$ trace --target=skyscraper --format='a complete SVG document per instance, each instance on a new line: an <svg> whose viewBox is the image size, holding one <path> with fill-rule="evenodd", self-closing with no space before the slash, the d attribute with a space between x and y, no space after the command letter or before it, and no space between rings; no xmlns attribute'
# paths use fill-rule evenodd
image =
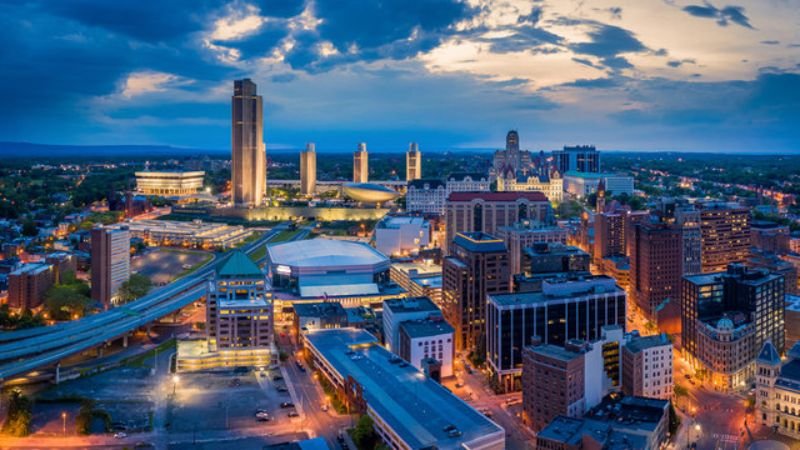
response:
<svg viewBox="0 0 800 450"><path fill-rule="evenodd" d="M353 183L367 183L369 174L368 165L368 155L366 143L362 142L358 144L358 150L354 152L353 163Z"/></svg>
<svg viewBox="0 0 800 450"><path fill-rule="evenodd" d="M485 351L485 330L487 294L505 293L510 291L510 280L507 250L503 241L480 231L470 233L458 233L452 243L452 255L444 259L442 272L443 276L443 313L446 319L455 329L455 344L457 350L477 351L482 355Z"/></svg>
<svg viewBox="0 0 800 450"><path fill-rule="evenodd" d="M310 196L313 195L316 189L316 170L317 172L315 145L314 143L307 143L305 151L301 151L300 156L300 167L301 189L301 194Z"/></svg>
<svg viewBox="0 0 800 450"><path fill-rule="evenodd" d="M736 203L710 202L700 205L700 224L702 239L702 273L708 273L726 270L728 264L744 262L749 254L751 238L749 209Z"/></svg>
<svg viewBox="0 0 800 450"><path fill-rule="evenodd" d="M631 286L635 301L647 318L659 324L663 331L676 332L680 329L680 288L683 271L682 251L683 237L681 228L661 223L644 223L633 226L632 251L630 256L631 272ZM668 300L674 307L667 310L661 309ZM672 317L667 317L666 311L673 311Z"/></svg>
<svg viewBox="0 0 800 450"><path fill-rule="evenodd" d="M417 143L413 142L409 144L409 148L406 155L406 163L407 167L406 174L406 180L410 181L422 178L421 177L421 172L422 156Z"/></svg>
<svg viewBox="0 0 800 450"><path fill-rule="evenodd" d="M232 163L231 167L232 189L232 198L235 206L242 207L257 207L263 203L266 193L266 152L263 140L263 112L262 97L256 94L257 90L256 84L249 79L234 80L234 94L232 98Z"/></svg>
<svg viewBox="0 0 800 450"><path fill-rule="evenodd" d="M563 174L569 171L596 173L600 173L600 154L594 146L583 145L577 146L564 146L563 150L553 151L556 168Z"/></svg>
<svg viewBox="0 0 800 450"><path fill-rule="evenodd" d="M91 230L91 296L93 300L101 302L107 308L123 283L130 278L130 233L126 226L119 229L111 229L96 227Z"/></svg>

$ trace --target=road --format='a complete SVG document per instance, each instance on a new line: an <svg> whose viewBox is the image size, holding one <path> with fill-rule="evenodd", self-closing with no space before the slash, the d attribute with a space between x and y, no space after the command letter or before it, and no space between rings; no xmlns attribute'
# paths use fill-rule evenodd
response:
<svg viewBox="0 0 800 450"><path fill-rule="evenodd" d="M196 272L171 284L155 290L142 298L123 306L67 323L57 328L51 327L41 327L50 332L35 334L28 337L0 344L0 354L3 362L0 366L0 381L38 368L55 363L69 356L116 338L182 308L203 297L206 291L205 282L225 259L217 257ZM241 249L247 253L251 253L288 227L285 223L276 227Z"/></svg>

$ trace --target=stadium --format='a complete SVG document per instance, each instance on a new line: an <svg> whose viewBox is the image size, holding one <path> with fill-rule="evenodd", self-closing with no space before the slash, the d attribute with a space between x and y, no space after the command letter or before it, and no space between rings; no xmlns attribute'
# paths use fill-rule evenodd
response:
<svg viewBox="0 0 800 450"><path fill-rule="evenodd" d="M370 203L384 203L395 199L401 195L399 193L390 188L381 185L369 183L345 183L343 186L343 190L346 196L356 201Z"/></svg>
<svg viewBox="0 0 800 450"><path fill-rule="evenodd" d="M317 238L317 239L278 243L267 246L267 264L273 287L291 292L302 297L329 297L371 295L380 294L381 286L389 280L390 262L388 258L367 244L357 242Z"/></svg>

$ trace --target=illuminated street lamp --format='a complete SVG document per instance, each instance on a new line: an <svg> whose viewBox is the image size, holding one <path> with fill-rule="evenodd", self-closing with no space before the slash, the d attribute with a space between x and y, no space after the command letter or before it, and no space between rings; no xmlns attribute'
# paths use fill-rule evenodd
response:
<svg viewBox="0 0 800 450"><path fill-rule="evenodd" d="M175 374L172 376L173 386L173 398L176 394L176 387L180 379L179 375Z"/></svg>
<svg viewBox="0 0 800 450"><path fill-rule="evenodd" d="M62 412L61 414L62 422L62 432L65 436L66 434L66 422L67 414L66 412Z"/></svg>

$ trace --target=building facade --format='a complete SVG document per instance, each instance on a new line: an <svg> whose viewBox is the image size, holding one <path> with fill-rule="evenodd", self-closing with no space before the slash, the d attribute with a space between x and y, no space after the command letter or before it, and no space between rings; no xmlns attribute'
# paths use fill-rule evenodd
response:
<svg viewBox="0 0 800 450"><path fill-rule="evenodd" d="M751 233L749 222L750 218L750 210L737 204L717 202L709 202L700 205L700 225L702 237L702 273L710 273L724 271L729 264L745 261L749 252Z"/></svg>
<svg viewBox="0 0 800 450"><path fill-rule="evenodd" d="M553 151L553 155L556 168L563 174L569 171L588 173L595 173L600 172L601 165L600 155L595 146L582 145L576 146L564 146L562 150Z"/></svg>
<svg viewBox="0 0 800 450"><path fill-rule="evenodd" d="M10 307L24 311L30 309L40 306L44 301L46 292L55 283L56 272L53 266L49 264L30 263L24 265L8 274L7 280L8 286L8 293L7 302Z"/></svg>
<svg viewBox="0 0 800 450"><path fill-rule="evenodd" d="M307 143L305 150L300 152L300 184L301 194L308 196L312 196L316 193L317 173L317 167L315 145L314 143Z"/></svg>
<svg viewBox="0 0 800 450"><path fill-rule="evenodd" d="M178 171L173 172L157 171L140 171L135 172L137 191L146 195L178 196L195 194L203 188L205 171L192 171L188 172Z"/></svg>
<svg viewBox="0 0 800 450"><path fill-rule="evenodd" d="M559 203L563 200L564 184L562 177L557 171L555 171L546 176L540 175L515 175L511 172L502 176L498 176L497 183L497 191L538 191L544 193L551 202Z"/></svg>
<svg viewBox="0 0 800 450"><path fill-rule="evenodd" d="M430 244L431 232L431 223L420 216L405 216L387 215L376 224L373 234L375 248L385 255L394 257L418 254L420 250L426 248Z"/></svg>
<svg viewBox="0 0 800 450"><path fill-rule="evenodd" d="M568 236L568 230L562 227L545 225L527 220L508 226L498 228L495 232L496 236L504 241L509 252L509 265L510 273L515 274L520 273L523 256L523 249L531 246L537 243L559 243L566 244Z"/></svg>
<svg viewBox="0 0 800 450"><path fill-rule="evenodd" d="M407 321L424 320L433 317L441 317L443 312L436 306L431 299L424 297L416 297L418 298L394 299L387 300L383 302L383 312L382 316L384 335L384 340L387 348L396 353L399 348L400 332L400 324Z"/></svg>
<svg viewBox="0 0 800 450"><path fill-rule="evenodd" d="M422 156L417 143L413 142L409 144L409 148L406 154L406 180L409 181L420 179L422 178Z"/></svg>
<svg viewBox="0 0 800 450"><path fill-rule="evenodd" d="M683 273L683 262L682 258L683 236L681 229L662 223L644 223L633 226L630 260L630 277L632 293L636 304L648 319L658 324L659 328L670 333L678 333L680 329L680 306L665 309L665 302L680 305L680 286ZM675 314L668 314L673 310Z"/></svg>
<svg viewBox="0 0 800 450"><path fill-rule="evenodd" d="M582 416L585 410L584 390L585 376L584 355L581 350L555 345L542 344L524 347L522 351L523 366L522 373L522 400L523 420L535 431L540 431L557 416L578 417Z"/></svg>
<svg viewBox="0 0 800 450"><path fill-rule="evenodd" d="M115 301L118 290L130 277L130 233L126 226L115 229L96 227L91 230L91 293L92 299L101 303L107 308Z"/></svg>
<svg viewBox="0 0 800 450"><path fill-rule="evenodd" d="M267 175L266 148L263 139L263 101L261 96L257 94L257 85L248 79L234 81L234 94L232 98L232 158L231 163L232 199L235 206L249 208L261 206L266 196Z"/></svg>
<svg viewBox="0 0 800 450"><path fill-rule="evenodd" d="M591 173L571 171L569 172L562 172L564 187L564 191L576 198L583 198L593 193L597 192L601 181L605 184L605 190L611 195L619 195L621 194L634 195L634 181L632 176L602 173Z"/></svg>
<svg viewBox="0 0 800 450"><path fill-rule="evenodd" d="M785 312L784 308L785 282L783 277L763 270L749 269L740 264L730 264L726 272L685 276L682 283L682 319L681 342L682 350L693 367L705 369L714 388L723 391L740 389L750 383L755 371L755 358L764 343L769 340L779 349L784 349Z"/></svg>
<svg viewBox="0 0 800 450"><path fill-rule="evenodd" d="M642 337L637 335L627 335L625 343L622 347L622 390L627 395L670 400L673 393L673 345L665 334Z"/></svg>
<svg viewBox="0 0 800 450"><path fill-rule="evenodd" d="M443 262L443 276L442 303L444 316L455 329L456 351L477 351L482 352L485 347L486 305L487 295L509 292L511 286L507 251L502 241L484 233L459 233L453 242L451 256L446 257Z"/></svg>
<svg viewBox="0 0 800 450"><path fill-rule="evenodd" d="M481 232L493 235L499 228L512 225L524 220L537 221L544 224L549 224L553 222L552 208L546 197L540 192L454 192L449 194L446 204L446 238L445 247L448 248L457 233L468 232Z"/></svg>
<svg viewBox="0 0 800 450"><path fill-rule="evenodd" d="M453 364L454 348L453 337L454 329L441 317L430 317L426 319L412 320L401 322L399 326L399 333L398 346L396 350L398 355L420 370L424 370L426 361L435 360L439 367L438 375L439 379L453 377Z"/></svg>
<svg viewBox="0 0 800 450"><path fill-rule="evenodd" d="M358 148L353 155L353 183L367 183L369 180L369 176L368 157L367 146L365 142L358 143Z"/></svg>
<svg viewBox="0 0 800 450"><path fill-rule="evenodd" d="M786 362L782 361L777 349L767 340L760 350L756 362L756 393L755 402L757 422L793 439L800 439L800 361L797 349L790 351Z"/></svg>

